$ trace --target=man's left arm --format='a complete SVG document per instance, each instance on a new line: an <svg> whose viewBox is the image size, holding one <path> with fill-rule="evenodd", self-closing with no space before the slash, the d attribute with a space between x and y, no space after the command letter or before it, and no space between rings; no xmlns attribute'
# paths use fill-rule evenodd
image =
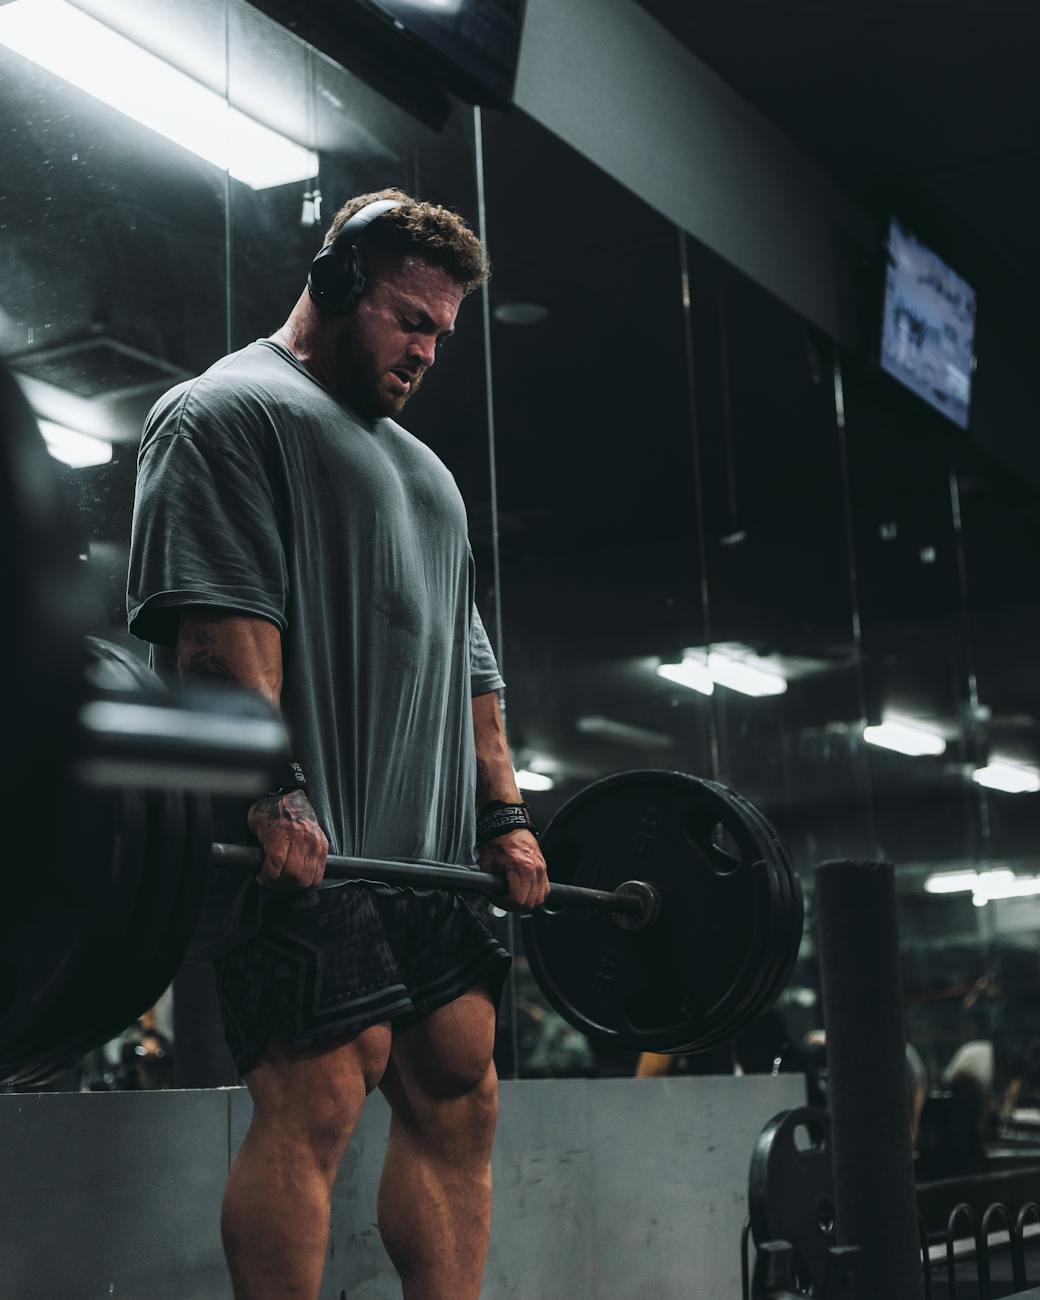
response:
<svg viewBox="0 0 1040 1300"><path fill-rule="evenodd" d="M545 901L549 887L545 862L536 838L529 830L517 827L477 847L477 858L482 869L501 875L508 889L508 900L495 900L507 910L531 909ZM522 801L516 782L496 691L472 697L472 706L477 773L476 786L476 803L478 814L491 801L501 801L506 804L519 805Z"/></svg>

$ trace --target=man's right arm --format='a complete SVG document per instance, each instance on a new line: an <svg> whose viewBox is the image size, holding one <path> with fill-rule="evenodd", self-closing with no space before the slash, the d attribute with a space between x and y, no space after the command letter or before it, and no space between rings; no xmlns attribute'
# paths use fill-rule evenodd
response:
<svg viewBox="0 0 1040 1300"><path fill-rule="evenodd" d="M180 611L177 641L177 658L180 680L234 685L255 691L276 708L280 707L282 680L281 630L269 620L214 608L192 607ZM264 861L257 879L261 884L286 889L313 886L323 878L329 843L305 794L299 790L287 794L263 796L249 807L246 822L264 851Z"/></svg>

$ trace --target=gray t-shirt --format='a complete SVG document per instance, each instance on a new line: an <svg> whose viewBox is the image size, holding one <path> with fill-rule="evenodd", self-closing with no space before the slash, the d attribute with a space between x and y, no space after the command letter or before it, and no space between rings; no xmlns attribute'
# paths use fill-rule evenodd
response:
<svg viewBox="0 0 1040 1300"><path fill-rule="evenodd" d="M153 662L160 671L174 670L178 608L210 605L268 618L282 631L284 677L281 706L331 851L370 857L428 859L473 866L475 763L470 698L504 686L474 603L474 568L464 503L452 475L431 450L389 418L367 423L342 404L279 343L262 339L221 360L198 378L170 389L147 416L139 457L128 586L129 630L154 644Z"/></svg>

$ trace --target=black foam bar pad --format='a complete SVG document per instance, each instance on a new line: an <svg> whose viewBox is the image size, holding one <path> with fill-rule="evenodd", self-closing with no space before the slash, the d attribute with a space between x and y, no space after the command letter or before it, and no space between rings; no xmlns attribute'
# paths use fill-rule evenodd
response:
<svg viewBox="0 0 1040 1300"><path fill-rule="evenodd" d="M910 1106L894 871L889 862L838 860L821 863L816 870L815 912L822 988L832 1130L836 1233L839 1244L860 1246L863 1252L862 1300L924 1300L910 1129Z"/></svg>

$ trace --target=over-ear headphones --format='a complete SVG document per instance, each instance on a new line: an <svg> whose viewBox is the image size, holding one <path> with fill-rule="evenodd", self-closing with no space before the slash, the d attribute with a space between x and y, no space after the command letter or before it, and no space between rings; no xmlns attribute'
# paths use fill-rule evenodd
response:
<svg viewBox="0 0 1040 1300"><path fill-rule="evenodd" d="M322 248L312 262L307 283L310 297L322 313L333 315L346 315L354 309L365 288L367 281L364 259L359 243L367 227L384 213L403 205L401 200L388 199L370 203L349 218L332 241Z"/></svg>

